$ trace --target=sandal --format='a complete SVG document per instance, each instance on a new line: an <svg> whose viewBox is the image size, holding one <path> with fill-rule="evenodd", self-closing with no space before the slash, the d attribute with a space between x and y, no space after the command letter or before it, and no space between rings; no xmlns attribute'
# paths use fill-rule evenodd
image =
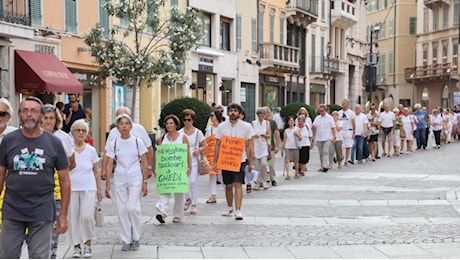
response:
<svg viewBox="0 0 460 260"><path fill-rule="evenodd" d="M290 180L290 176L286 176L285 179L286 180Z"/></svg>
<svg viewBox="0 0 460 260"><path fill-rule="evenodd" d="M246 187L246 191L247 193L251 193L252 192L252 188L251 184L247 184Z"/></svg>
<svg viewBox="0 0 460 260"><path fill-rule="evenodd" d="M209 204L212 203L216 203L216 197L214 196L212 196L205 202Z"/></svg>
<svg viewBox="0 0 460 260"><path fill-rule="evenodd" d="M297 172L294 177L296 179L298 179L300 176Z"/></svg>
<svg viewBox="0 0 460 260"><path fill-rule="evenodd" d="M187 198L184 206L184 211L186 211L190 208L191 204L191 199L189 198Z"/></svg>

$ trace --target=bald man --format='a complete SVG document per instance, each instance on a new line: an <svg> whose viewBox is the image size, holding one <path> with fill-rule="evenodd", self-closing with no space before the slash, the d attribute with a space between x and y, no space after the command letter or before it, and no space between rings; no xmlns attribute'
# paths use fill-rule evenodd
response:
<svg viewBox="0 0 460 260"><path fill-rule="evenodd" d="M131 131L131 134L141 139L148 150L147 154L147 158L148 168L152 171L153 157L153 150L152 143L149 136L147 132L143 126L137 123L133 123ZM107 151L107 145L113 140L117 138L121 135L118 129L115 126L110 132L108 137L106 143L105 151ZM102 165L101 176L104 181L106 176L105 168L108 160L104 152L102 159ZM131 110L127 107L119 107L116 111L116 116L123 114L128 114L131 118Z"/></svg>

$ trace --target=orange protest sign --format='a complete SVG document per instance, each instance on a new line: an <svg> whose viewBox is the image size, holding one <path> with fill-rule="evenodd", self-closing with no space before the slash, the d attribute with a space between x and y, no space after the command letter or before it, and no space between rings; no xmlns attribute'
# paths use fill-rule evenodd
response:
<svg viewBox="0 0 460 260"><path fill-rule="evenodd" d="M210 135L212 136L208 136L205 140L207 144L207 148L205 149L204 154L208 160L210 164L211 168L211 171L208 173L211 174L216 174L220 173L213 170L214 168L215 145L217 140L215 135Z"/></svg>
<svg viewBox="0 0 460 260"><path fill-rule="evenodd" d="M218 157L217 168L223 170L231 171L235 172L239 172L243 156L245 145L245 139L243 138L233 137L227 136L223 136L220 144Z"/></svg>

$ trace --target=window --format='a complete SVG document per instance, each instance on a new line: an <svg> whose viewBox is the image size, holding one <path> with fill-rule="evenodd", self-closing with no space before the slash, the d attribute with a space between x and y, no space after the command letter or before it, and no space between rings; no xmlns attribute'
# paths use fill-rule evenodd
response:
<svg viewBox="0 0 460 260"><path fill-rule="evenodd" d="M433 42L432 45L432 64L436 64L439 62L437 61L438 55L438 44L437 42Z"/></svg>
<svg viewBox="0 0 460 260"><path fill-rule="evenodd" d="M389 35L393 36L394 34L394 20L392 17L390 20L389 18L388 31Z"/></svg>
<svg viewBox="0 0 460 260"><path fill-rule="evenodd" d="M41 26L42 24L42 15L41 4L41 0L31 0L30 3L31 12L30 10L31 20L31 24L34 25Z"/></svg>
<svg viewBox="0 0 460 260"><path fill-rule="evenodd" d="M316 70L316 66L315 61L316 57L316 36L317 35L313 34L311 36L311 66L310 71L315 72Z"/></svg>
<svg viewBox="0 0 460 260"><path fill-rule="evenodd" d="M270 12L269 22L270 28L269 28L270 30L270 35L269 33L270 40L269 38L270 42L270 43L274 43L274 30L275 30L274 28L275 9L271 9Z"/></svg>
<svg viewBox="0 0 460 260"><path fill-rule="evenodd" d="M76 33L77 31L77 2L72 0L65 0L65 27L66 31Z"/></svg>
<svg viewBox="0 0 460 260"><path fill-rule="evenodd" d="M264 42L264 31L263 33L264 27L264 10L262 6L259 11L258 18L258 28L259 38L259 42L262 43Z"/></svg>
<svg viewBox="0 0 460 260"><path fill-rule="evenodd" d="M220 26L220 49L230 51L230 20L225 18L221 17Z"/></svg>
<svg viewBox="0 0 460 260"><path fill-rule="evenodd" d="M257 20L254 18L252 18L251 21L251 46L252 54L257 54Z"/></svg>
<svg viewBox="0 0 460 260"><path fill-rule="evenodd" d="M457 71L458 58L458 39L453 39L452 42L452 66L457 73L458 69Z"/></svg>
<svg viewBox="0 0 460 260"><path fill-rule="evenodd" d="M449 15L449 5L444 5L443 8L443 21L442 28L444 29L448 27Z"/></svg>
<svg viewBox="0 0 460 260"><path fill-rule="evenodd" d="M444 64L448 63L447 57L448 53L448 40L443 40L442 43L442 63Z"/></svg>
<svg viewBox="0 0 460 260"><path fill-rule="evenodd" d="M206 13L202 13L201 16L201 20L202 24L201 33L202 37L203 37L199 43L202 45L206 46L211 47L211 15Z"/></svg>
<svg viewBox="0 0 460 260"><path fill-rule="evenodd" d="M179 8L178 7L178 0L170 0L171 13L173 9L173 7Z"/></svg>
<svg viewBox="0 0 460 260"><path fill-rule="evenodd" d="M108 37L110 28L109 21L109 17L108 12L104 7L104 0L99 0L99 23L102 28L104 28L104 36Z"/></svg>
<svg viewBox="0 0 460 260"><path fill-rule="evenodd" d="M378 39L384 39L386 36L386 24L385 22L381 22L379 26L379 29L381 29L377 32L375 33L378 35Z"/></svg>
<svg viewBox="0 0 460 260"><path fill-rule="evenodd" d="M325 11L326 7L326 4L325 0L321 0L321 20L324 21L325 21L326 15Z"/></svg>
<svg viewBox="0 0 460 260"><path fill-rule="evenodd" d="M424 33L428 32L429 18L429 13L427 8L424 8L423 11L423 31Z"/></svg>
<svg viewBox="0 0 460 260"><path fill-rule="evenodd" d="M410 24L409 32L411 35L415 35L416 34L416 30L417 18L415 17L411 17L409 18L410 20L409 24Z"/></svg>
<svg viewBox="0 0 460 260"><path fill-rule="evenodd" d="M394 58L393 51L390 51L388 55L388 71L389 73L393 73L394 72L393 67L394 69Z"/></svg>
<svg viewBox="0 0 460 260"><path fill-rule="evenodd" d="M242 43L241 34L241 15L237 14L236 15L236 50L237 52L241 50Z"/></svg>
<svg viewBox="0 0 460 260"><path fill-rule="evenodd" d="M459 25L460 13L460 2L455 2L454 7L454 25L457 26Z"/></svg>
<svg viewBox="0 0 460 260"><path fill-rule="evenodd" d="M285 28L284 22L284 18L285 20L284 14L281 14L280 19L280 37L279 42L280 44L284 44L284 26Z"/></svg>
<svg viewBox="0 0 460 260"><path fill-rule="evenodd" d="M378 56L377 71L377 79L380 79L385 76L385 54L381 54Z"/></svg>
<svg viewBox="0 0 460 260"><path fill-rule="evenodd" d="M433 27L433 31L437 31L438 29L439 23L438 25L439 19L439 8L435 6L433 8L433 21L432 25Z"/></svg>
<svg viewBox="0 0 460 260"><path fill-rule="evenodd" d="M428 61L428 46L427 44L423 44L422 49L423 49L422 54L422 60L423 66L427 66L428 62L427 59Z"/></svg>
<svg viewBox="0 0 460 260"><path fill-rule="evenodd" d="M324 52L326 47L325 44L325 37L322 36L320 39L320 59L321 65L320 63L321 71L325 70L324 69L324 62L325 54Z"/></svg>

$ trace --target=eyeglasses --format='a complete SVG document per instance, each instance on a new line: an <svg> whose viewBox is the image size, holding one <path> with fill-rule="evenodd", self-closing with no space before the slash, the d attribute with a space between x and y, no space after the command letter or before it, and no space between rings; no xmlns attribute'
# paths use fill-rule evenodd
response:
<svg viewBox="0 0 460 260"><path fill-rule="evenodd" d="M190 118L184 118L184 120L183 118L184 122L190 122L193 120Z"/></svg>
<svg viewBox="0 0 460 260"><path fill-rule="evenodd" d="M6 117L4 116L8 115L10 114L6 111L0 111L0 117Z"/></svg>
<svg viewBox="0 0 460 260"><path fill-rule="evenodd" d="M85 129L74 129L73 131L77 132L81 132L85 133L88 131Z"/></svg>
<svg viewBox="0 0 460 260"><path fill-rule="evenodd" d="M46 105L43 107L43 111L46 112L54 112L56 111L56 107L51 105Z"/></svg>
<svg viewBox="0 0 460 260"><path fill-rule="evenodd" d="M22 109L20 112L23 114L28 114L30 113L35 114L39 114L41 111L38 109L29 109L31 110L27 109Z"/></svg>

